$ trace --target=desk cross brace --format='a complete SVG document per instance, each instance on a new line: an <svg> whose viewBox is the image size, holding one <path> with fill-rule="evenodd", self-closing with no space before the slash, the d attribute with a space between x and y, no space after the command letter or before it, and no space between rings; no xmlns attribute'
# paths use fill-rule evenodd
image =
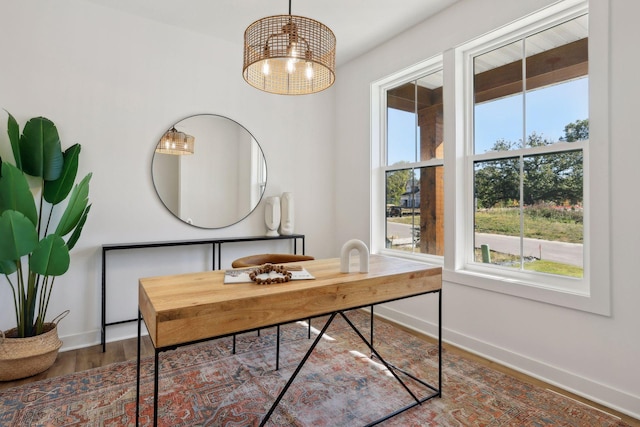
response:
<svg viewBox="0 0 640 427"><path fill-rule="evenodd" d="M419 379L413 375L402 370L387 362L375 349L372 344L373 340L373 306L370 306L371 312L371 343L366 339L358 329L342 311L333 312L312 344L279 394L260 424L260 427L265 426L270 417L308 359L324 335L330 325L338 314L344 319L351 328L368 347L375 357L380 360L385 367L414 399L412 403L366 425L373 426L393 417L426 401L441 395L441 376L439 379L438 389ZM397 374L395 370L399 371L433 391L433 393L423 398L418 398L415 394ZM439 347L441 350L441 342L439 336ZM441 359L438 364L441 365Z"/></svg>

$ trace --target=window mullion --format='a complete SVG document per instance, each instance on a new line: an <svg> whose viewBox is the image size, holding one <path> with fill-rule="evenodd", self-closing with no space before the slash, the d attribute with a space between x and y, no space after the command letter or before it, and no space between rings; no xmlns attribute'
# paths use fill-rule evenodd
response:
<svg viewBox="0 0 640 427"><path fill-rule="evenodd" d="M526 40L524 37L521 41L521 55L522 61L521 65L522 81L522 142L521 149L527 149L527 69L526 65L527 61L526 50ZM520 270L524 270L524 239L525 237L524 220L524 157L521 153L519 157L520 176L519 189L519 194L520 198L519 202L520 236L519 242L520 262Z"/></svg>

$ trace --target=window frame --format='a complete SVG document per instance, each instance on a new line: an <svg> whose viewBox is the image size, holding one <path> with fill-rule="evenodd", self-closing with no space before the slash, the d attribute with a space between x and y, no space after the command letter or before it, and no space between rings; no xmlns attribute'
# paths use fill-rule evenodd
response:
<svg viewBox="0 0 640 427"><path fill-rule="evenodd" d="M424 76L438 72L443 70L442 55L436 55L409 68L400 73L396 74L372 84L371 89L371 107L372 141L378 141L372 152L371 230L371 246L374 251L381 254L424 261L440 265L444 262L443 256L432 255L415 252L404 252L399 250L386 248L386 173L390 171L409 169L418 169L429 167L444 166L444 159L433 159L408 163L402 166L387 166L387 111L386 92L401 85L416 81Z"/></svg>
<svg viewBox="0 0 640 427"><path fill-rule="evenodd" d="M447 282L607 316L611 315L610 222L609 134L609 0L589 3L585 0L565 0L542 9L468 42L451 48L438 55L371 84L371 184L371 251L389 255L410 258L443 265L443 280ZM469 262L473 255L473 230L473 161L466 153L473 153L473 97L468 95L473 89L473 57L481 51L487 51L570 19L585 13L589 15L589 142L581 143L584 160L584 274L582 279L517 271L512 273L476 265ZM399 251L384 249L385 219L384 211L385 195L384 169L386 158L386 90L438 69L443 69L444 134L446 143L444 147L445 223L445 256L440 257L423 254L398 254ZM582 281L576 290L576 280Z"/></svg>

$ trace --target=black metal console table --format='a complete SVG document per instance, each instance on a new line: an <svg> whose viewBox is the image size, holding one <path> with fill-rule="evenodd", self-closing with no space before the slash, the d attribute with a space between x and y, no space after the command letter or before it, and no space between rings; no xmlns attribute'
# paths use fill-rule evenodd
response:
<svg viewBox="0 0 640 427"><path fill-rule="evenodd" d="M301 234L293 234L289 235L281 235L272 237L260 236L203 239L167 241L153 242L142 242L111 244L102 245L102 286L101 343L103 353L106 349L106 327L119 324L134 322L138 320L138 318L108 322L106 320L106 274L107 270L106 257L107 252L117 250L126 250L150 248L202 245L211 245L212 249L212 270L221 269L221 263L222 245L225 243L237 243L276 240L291 240L293 243L293 254L298 254L298 240L301 240L301 254L305 255L305 235Z"/></svg>

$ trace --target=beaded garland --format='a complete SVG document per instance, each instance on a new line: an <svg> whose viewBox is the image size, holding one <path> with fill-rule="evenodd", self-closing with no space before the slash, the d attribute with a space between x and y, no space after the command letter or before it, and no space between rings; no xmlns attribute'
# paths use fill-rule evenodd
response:
<svg viewBox="0 0 640 427"><path fill-rule="evenodd" d="M292 274L284 266L280 265L275 265L266 263L259 268L252 270L249 274L249 278L257 284L260 285L264 285L287 282L291 280ZM268 274L272 272L277 273L283 275L280 277L269 277L265 279L257 277L262 274Z"/></svg>

